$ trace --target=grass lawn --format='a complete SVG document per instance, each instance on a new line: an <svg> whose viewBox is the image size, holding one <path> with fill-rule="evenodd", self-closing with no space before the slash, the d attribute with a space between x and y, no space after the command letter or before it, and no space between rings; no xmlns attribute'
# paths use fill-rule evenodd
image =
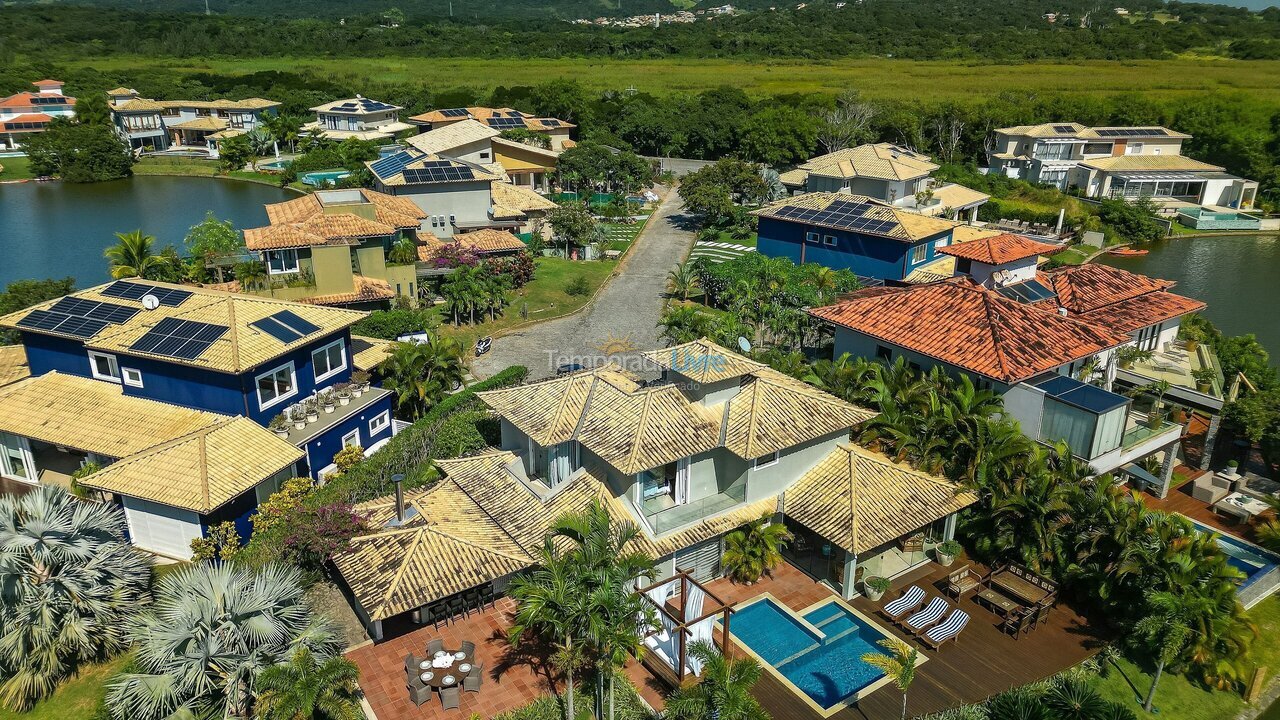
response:
<svg viewBox="0 0 1280 720"><path fill-rule="evenodd" d="M552 257L540 257L535 260L537 267L533 280L524 287L510 293L510 302L504 313L495 320L482 322L474 326L467 324L465 317L460 328L451 323L452 318L442 315L442 331L460 341L469 357L476 340L487 335L493 335L526 321L521 315L522 306L527 304L528 314L527 321L543 320L563 316L582 308L609 277L617 265L615 261L573 261ZM571 281L580 276L587 278L589 290L586 294L572 296L564 291Z"/></svg>
<svg viewBox="0 0 1280 720"><path fill-rule="evenodd" d="M634 85L639 91L661 93L699 91L729 84L756 95L820 91L834 93L852 87L875 99L972 100L974 95L993 96L1006 91L1022 93L1050 91L1089 95L1138 92L1151 97L1197 97L1208 92L1243 92L1261 101L1280 102L1280 60L1245 61L1187 57L1165 60L1012 63L1006 64L954 61L914 61L880 58L821 61L764 61L679 58L625 60L572 58L558 59L524 58L417 58L409 56L329 58L313 57L261 58L169 59L137 55L77 58L59 61L58 66L91 68L102 73L140 79L164 73L180 76L204 72L235 76L285 67L304 76L334 81L355 88L385 83L432 88L465 86L488 90L498 85L530 85L558 78L579 80L593 90L618 89Z"/></svg>
<svg viewBox="0 0 1280 720"><path fill-rule="evenodd" d="M0 174L0 181L27 179L34 178L30 168L30 160L25 156L17 156L13 157L6 157L0 158L0 165L4 168Z"/></svg>
<svg viewBox="0 0 1280 720"><path fill-rule="evenodd" d="M633 223L600 223L610 243L610 249L622 251L626 250L647 223L647 218Z"/></svg>
<svg viewBox="0 0 1280 720"><path fill-rule="evenodd" d="M92 717L100 701L105 695L107 681L122 670L131 657L127 652L107 661L83 667L77 675L57 688L51 697L36 704L33 709L25 713L16 713L0 708L0 720L87 720Z"/></svg>
<svg viewBox="0 0 1280 720"><path fill-rule="evenodd" d="M1067 248L1050 256L1055 260L1066 265L1079 265L1088 257L1089 253L1074 247Z"/></svg>
<svg viewBox="0 0 1280 720"><path fill-rule="evenodd" d="M223 172L216 161L176 157L145 157L139 159L132 169L136 175L166 175L212 177L225 177L273 185L279 185L278 177L274 174L246 171Z"/></svg>
<svg viewBox="0 0 1280 720"><path fill-rule="evenodd" d="M1137 665L1126 659L1120 659L1118 668L1112 668L1108 677L1095 680L1095 686L1106 698L1124 704L1134 710L1140 718L1170 718L1204 720L1231 720L1245 705L1243 699L1235 693L1208 690L1183 676L1165 673L1157 692L1155 704L1159 714L1149 714L1142 711L1139 696L1145 697L1151 682L1150 668ZM1258 625L1259 637L1253 644L1253 665L1275 669L1280 661L1280 644L1272 641L1280 631L1280 597L1272 596L1249 611L1249 616Z"/></svg>

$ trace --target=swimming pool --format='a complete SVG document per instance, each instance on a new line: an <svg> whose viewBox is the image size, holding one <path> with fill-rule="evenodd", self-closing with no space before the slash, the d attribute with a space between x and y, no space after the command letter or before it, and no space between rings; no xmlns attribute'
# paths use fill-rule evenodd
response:
<svg viewBox="0 0 1280 720"><path fill-rule="evenodd" d="M292 161L287 159L281 159L259 164L259 170L282 171L290 165Z"/></svg>
<svg viewBox="0 0 1280 720"><path fill-rule="evenodd" d="M1216 529L1192 520L1192 524L1201 532L1216 534L1219 547L1227 556L1228 562L1246 575L1246 579L1239 588L1242 590L1258 580L1269 571L1280 566L1280 557L1242 539L1224 534Z"/></svg>
<svg viewBox="0 0 1280 720"><path fill-rule="evenodd" d="M306 185L313 186L317 186L334 183L339 180L348 177L351 173L346 170L335 170L333 171L319 171L306 173L301 176L301 182Z"/></svg>
<svg viewBox="0 0 1280 720"><path fill-rule="evenodd" d="M731 617L731 634L785 681L823 711L832 711L855 699L884 676L880 670L863 662L860 658L866 653L883 651L876 642L889 636L859 615L833 599L808 609L800 616L766 595L739 608Z"/></svg>

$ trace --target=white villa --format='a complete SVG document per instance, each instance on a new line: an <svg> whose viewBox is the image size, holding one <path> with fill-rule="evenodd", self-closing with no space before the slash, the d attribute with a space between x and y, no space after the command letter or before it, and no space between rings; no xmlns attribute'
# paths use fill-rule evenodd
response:
<svg viewBox="0 0 1280 720"><path fill-rule="evenodd" d="M353 138L364 140L393 140L397 134L415 128L399 120L398 113L402 107L358 96L354 98L334 101L311 108L316 114L316 120L304 126L305 130L327 139L342 140Z"/></svg>
<svg viewBox="0 0 1280 720"><path fill-rule="evenodd" d="M140 97L136 90L120 87L107 92L113 122L134 151L168 151L203 154L210 158L218 158L220 141L226 138L247 133L260 126L266 118L276 113L280 103L260 98L250 98L242 100L156 100Z"/></svg>
<svg viewBox="0 0 1280 720"><path fill-rule="evenodd" d="M0 149L19 149L24 139L34 133L42 132L53 119L74 117L76 99L63 94L63 82L51 79L34 81L36 92L20 92L0 99Z"/></svg>

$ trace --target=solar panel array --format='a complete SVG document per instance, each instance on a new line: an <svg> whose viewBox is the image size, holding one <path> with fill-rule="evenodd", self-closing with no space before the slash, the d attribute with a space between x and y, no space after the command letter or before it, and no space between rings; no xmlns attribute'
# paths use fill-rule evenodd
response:
<svg viewBox="0 0 1280 720"><path fill-rule="evenodd" d="M49 308L50 311L67 315L105 321L114 324L125 323L139 313L140 309L118 304L89 300L73 297L64 297Z"/></svg>
<svg viewBox="0 0 1280 720"><path fill-rule="evenodd" d="M1034 303L1054 297L1055 293L1036 280L1029 280L1024 282L998 288L997 292L1003 296L1024 303Z"/></svg>
<svg viewBox="0 0 1280 720"><path fill-rule="evenodd" d="M54 312L42 310L34 310L16 324L20 328L58 333L84 339L92 337L110 324L104 320L98 320L81 317L76 317Z"/></svg>
<svg viewBox="0 0 1280 720"><path fill-rule="evenodd" d="M67 104L67 97L32 97L31 101L33 105L63 105Z"/></svg>
<svg viewBox="0 0 1280 720"><path fill-rule="evenodd" d="M557 119L541 119L540 121L544 126L551 127L559 127L562 123Z"/></svg>
<svg viewBox="0 0 1280 720"><path fill-rule="evenodd" d="M1070 125L1055 125L1053 128L1056 133L1063 134L1070 134L1075 132L1075 128Z"/></svg>
<svg viewBox="0 0 1280 720"><path fill-rule="evenodd" d="M525 121L522 117L495 117L488 117L487 124L494 129L503 130L527 127Z"/></svg>
<svg viewBox="0 0 1280 720"><path fill-rule="evenodd" d="M395 106L378 101L360 98L359 99L347 101L335 106L331 107L329 111L346 112L373 112L394 109Z"/></svg>
<svg viewBox="0 0 1280 720"><path fill-rule="evenodd" d="M131 345L130 350L181 359L191 360L198 357L227 332L229 327L175 318L164 318L159 323Z"/></svg>
<svg viewBox="0 0 1280 720"><path fill-rule="evenodd" d="M1098 136L1103 137L1145 137L1166 136L1167 132L1163 129L1159 128L1119 128L1115 129L1103 129L1095 131Z"/></svg>
<svg viewBox="0 0 1280 720"><path fill-rule="evenodd" d="M407 183L418 183L451 182L475 179L475 174L470 167L453 164L449 161L430 161L422 163L421 167L403 170L404 178Z"/></svg>
<svg viewBox="0 0 1280 720"><path fill-rule="evenodd" d="M868 217L866 213L877 208L869 204L836 200L823 209L814 209L791 206L783 208L775 213L779 217L842 229L880 235L886 234L899 225L897 222L875 217Z"/></svg>
<svg viewBox="0 0 1280 720"><path fill-rule="evenodd" d="M468 112L465 108L452 108L439 111L442 116L447 117L464 117L470 114Z"/></svg>
<svg viewBox="0 0 1280 720"><path fill-rule="evenodd" d="M114 297L131 300L139 300L146 295L153 295L158 299L161 305L169 307L176 307L181 305L194 294L190 291L172 288L167 288L126 281L117 281L104 289L101 294L110 297Z"/></svg>
<svg viewBox="0 0 1280 720"><path fill-rule="evenodd" d="M378 178L387 178L395 175L403 170L405 166L413 160L415 156L407 151L400 151L374 162L370 166L371 170Z"/></svg>
<svg viewBox="0 0 1280 720"><path fill-rule="evenodd" d="M266 318L252 322L250 325L270 335L283 343L287 344L311 334L319 330L318 326L300 317L291 311L285 310L276 313Z"/></svg>

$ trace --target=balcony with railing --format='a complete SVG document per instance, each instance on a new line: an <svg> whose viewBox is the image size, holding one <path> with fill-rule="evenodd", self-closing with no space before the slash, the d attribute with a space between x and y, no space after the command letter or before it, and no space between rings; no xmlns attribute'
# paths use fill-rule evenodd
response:
<svg viewBox="0 0 1280 720"><path fill-rule="evenodd" d="M746 499L746 481L745 476L718 493L675 505L669 494L656 495L639 501L640 509L646 523L655 535L660 535L690 524L718 515L744 503Z"/></svg>
<svg viewBox="0 0 1280 720"><path fill-rule="evenodd" d="M1185 404L1211 411L1221 410L1225 394L1225 385L1221 364L1210 346L1202 343L1191 344L1181 341L1173 341L1154 351L1151 358L1135 360L1126 367L1119 367L1116 379L1138 387L1152 382L1165 381L1171 385L1165 396L1174 402Z"/></svg>

